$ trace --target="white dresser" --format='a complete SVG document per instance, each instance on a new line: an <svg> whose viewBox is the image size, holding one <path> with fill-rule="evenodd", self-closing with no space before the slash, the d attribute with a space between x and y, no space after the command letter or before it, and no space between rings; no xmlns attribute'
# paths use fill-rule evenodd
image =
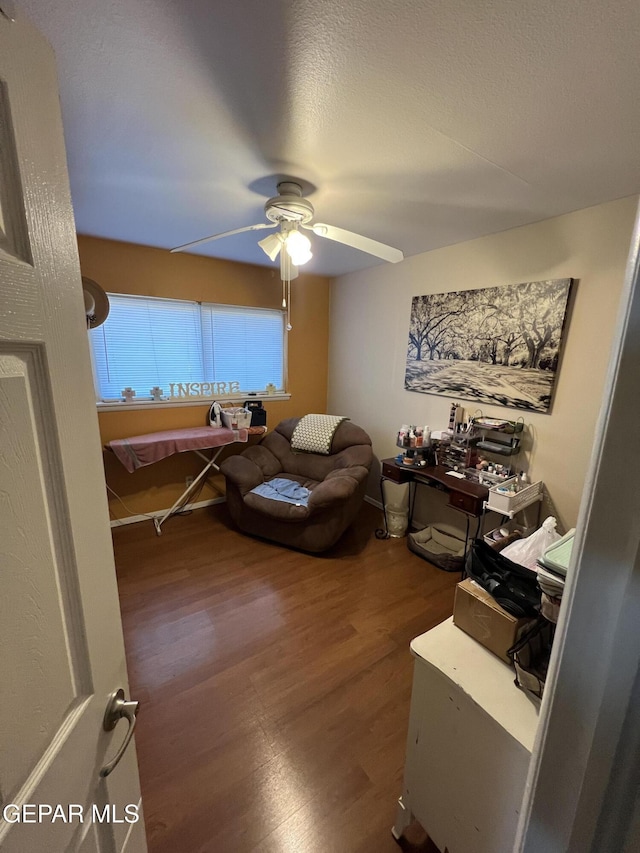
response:
<svg viewBox="0 0 640 853"><path fill-rule="evenodd" d="M414 817L418 820L441 851L451 853L510 853L513 846L526 776L538 720L538 708L514 684L514 674L511 668L455 626L451 619L413 640L411 646L415 662L403 792L399 802L398 815L392 831L397 839Z"/></svg>

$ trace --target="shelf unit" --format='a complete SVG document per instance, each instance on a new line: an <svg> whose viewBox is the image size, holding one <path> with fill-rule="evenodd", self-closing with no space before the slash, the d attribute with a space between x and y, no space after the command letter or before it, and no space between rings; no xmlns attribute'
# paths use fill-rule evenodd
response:
<svg viewBox="0 0 640 853"><path fill-rule="evenodd" d="M537 512L536 521L532 524L532 518L526 524L526 514L520 518L525 524L515 523L523 536L527 536L534 532L540 525L541 510L544 497L544 485L541 480L525 487L512 495L500 494L495 492L495 486L490 488L488 499L483 502L483 509L482 518L479 529L484 530L484 520L487 512L494 512L504 519L508 518L510 525L518 514L537 502ZM506 485L511 482L515 482L516 478L512 478L501 483L500 485Z"/></svg>
<svg viewBox="0 0 640 853"><path fill-rule="evenodd" d="M516 516L531 505L538 503L537 522L534 526L539 526L543 493L543 482L538 482L525 486L513 495L508 496L495 492L496 486L504 486L517 481L514 475L519 467L514 464L522 449L522 442L525 432L525 425L523 421L514 421L478 417L473 420L472 432L478 438L476 446L480 454L488 454L493 464L506 466L508 476L497 476L484 471L479 472L479 480L490 483L489 498L484 502L483 521L487 511L495 512L503 518L513 521Z"/></svg>
<svg viewBox="0 0 640 853"><path fill-rule="evenodd" d="M479 432L480 438L477 443L478 449L502 456L517 456L521 449L521 440L525 422L517 421L500 421L496 419L489 419L475 418L473 424L472 430Z"/></svg>
<svg viewBox="0 0 640 853"><path fill-rule="evenodd" d="M454 433L448 441L441 441L438 448L438 463L461 471L475 480L493 483L501 482L514 473L515 467L512 463L521 451L521 441L525 423L519 422L476 419L468 431ZM476 468L479 458L485 458L491 465L500 468L500 473L489 473L485 468L480 472Z"/></svg>

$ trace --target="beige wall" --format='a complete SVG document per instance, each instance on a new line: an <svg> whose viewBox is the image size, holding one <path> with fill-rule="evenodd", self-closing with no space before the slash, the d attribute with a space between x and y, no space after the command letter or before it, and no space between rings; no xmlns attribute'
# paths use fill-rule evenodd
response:
<svg viewBox="0 0 640 853"><path fill-rule="evenodd" d="M567 277L577 280L551 414L530 413L494 406L483 406L484 415L516 417L523 414L534 443L522 461L534 479L544 480L550 499L544 514L555 514L562 530L575 524L598 414L638 197L630 197L509 231L408 258L399 265L384 265L342 277L332 284L330 326L329 411L347 415L370 432L378 458L396 455L395 436L402 423L428 424L435 429L446 427L451 398L403 390L411 299L417 295ZM418 513L426 522L433 498L421 506ZM473 412L477 404L459 400Z"/></svg>
<svg viewBox="0 0 640 853"><path fill-rule="evenodd" d="M281 306L281 283L275 269L185 254L174 254L153 248L79 235L78 242L82 274L96 280L105 291L273 308ZM288 388L292 398L287 401L265 401L269 426L273 428L282 418L326 411L329 292L329 278L302 273L292 284L293 329L288 335ZM181 454L129 474L110 452L104 452L107 482L122 498L134 514L169 508L185 488L185 477L197 473L203 465L193 454ZM186 407L98 413L102 442L161 430L204 425L208 406L201 404ZM110 511L113 518L121 518L129 514L110 493ZM220 493L205 486L199 500L215 497ZM222 485L220 477L215 484Z"/></svg>

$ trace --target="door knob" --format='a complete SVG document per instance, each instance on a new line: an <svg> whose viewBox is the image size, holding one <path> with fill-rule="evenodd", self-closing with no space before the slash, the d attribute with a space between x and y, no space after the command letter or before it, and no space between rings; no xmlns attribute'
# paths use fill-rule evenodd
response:
<svg viewBox="0 0 640 853"><path fill-rule="evenodd" d="M120 719L128 719L128 731L120 748L113 759L102 767L99 775L103 778L109 775L115 768L124 754L132 738L136 724L139 705L139 701L125 700L125 691L121 688L110 695L103 721L103 729L107 732L112 731Z"/></svg>

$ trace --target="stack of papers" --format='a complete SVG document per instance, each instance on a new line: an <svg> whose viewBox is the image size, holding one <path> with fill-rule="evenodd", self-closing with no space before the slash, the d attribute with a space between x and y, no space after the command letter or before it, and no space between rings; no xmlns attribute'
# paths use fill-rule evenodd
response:
<svg viewBox="0 0 640 853"><path fill-rule="evenodd" d="M575 534L575 529L571 529L561 538L550 546L538 560L537 579L540 587L544 593L553 598L561 597L564 589L566 574L570 562Z"/></svg>
<svg viewBox="0 0 640 853"><path fill-rule="evenodd" d="M573 528L557 541L547 548L538 562L538 564L564 577L566 575L572 552L573 544L575 536L575 528Z"/></svg>
<svg viewBox="0 0 640 853"><path fill-rule="evenodd" d="M563 579L539 566L537 573L537 581L542 591L552 598L561 598L564 590L564 579Z"/></svg>

